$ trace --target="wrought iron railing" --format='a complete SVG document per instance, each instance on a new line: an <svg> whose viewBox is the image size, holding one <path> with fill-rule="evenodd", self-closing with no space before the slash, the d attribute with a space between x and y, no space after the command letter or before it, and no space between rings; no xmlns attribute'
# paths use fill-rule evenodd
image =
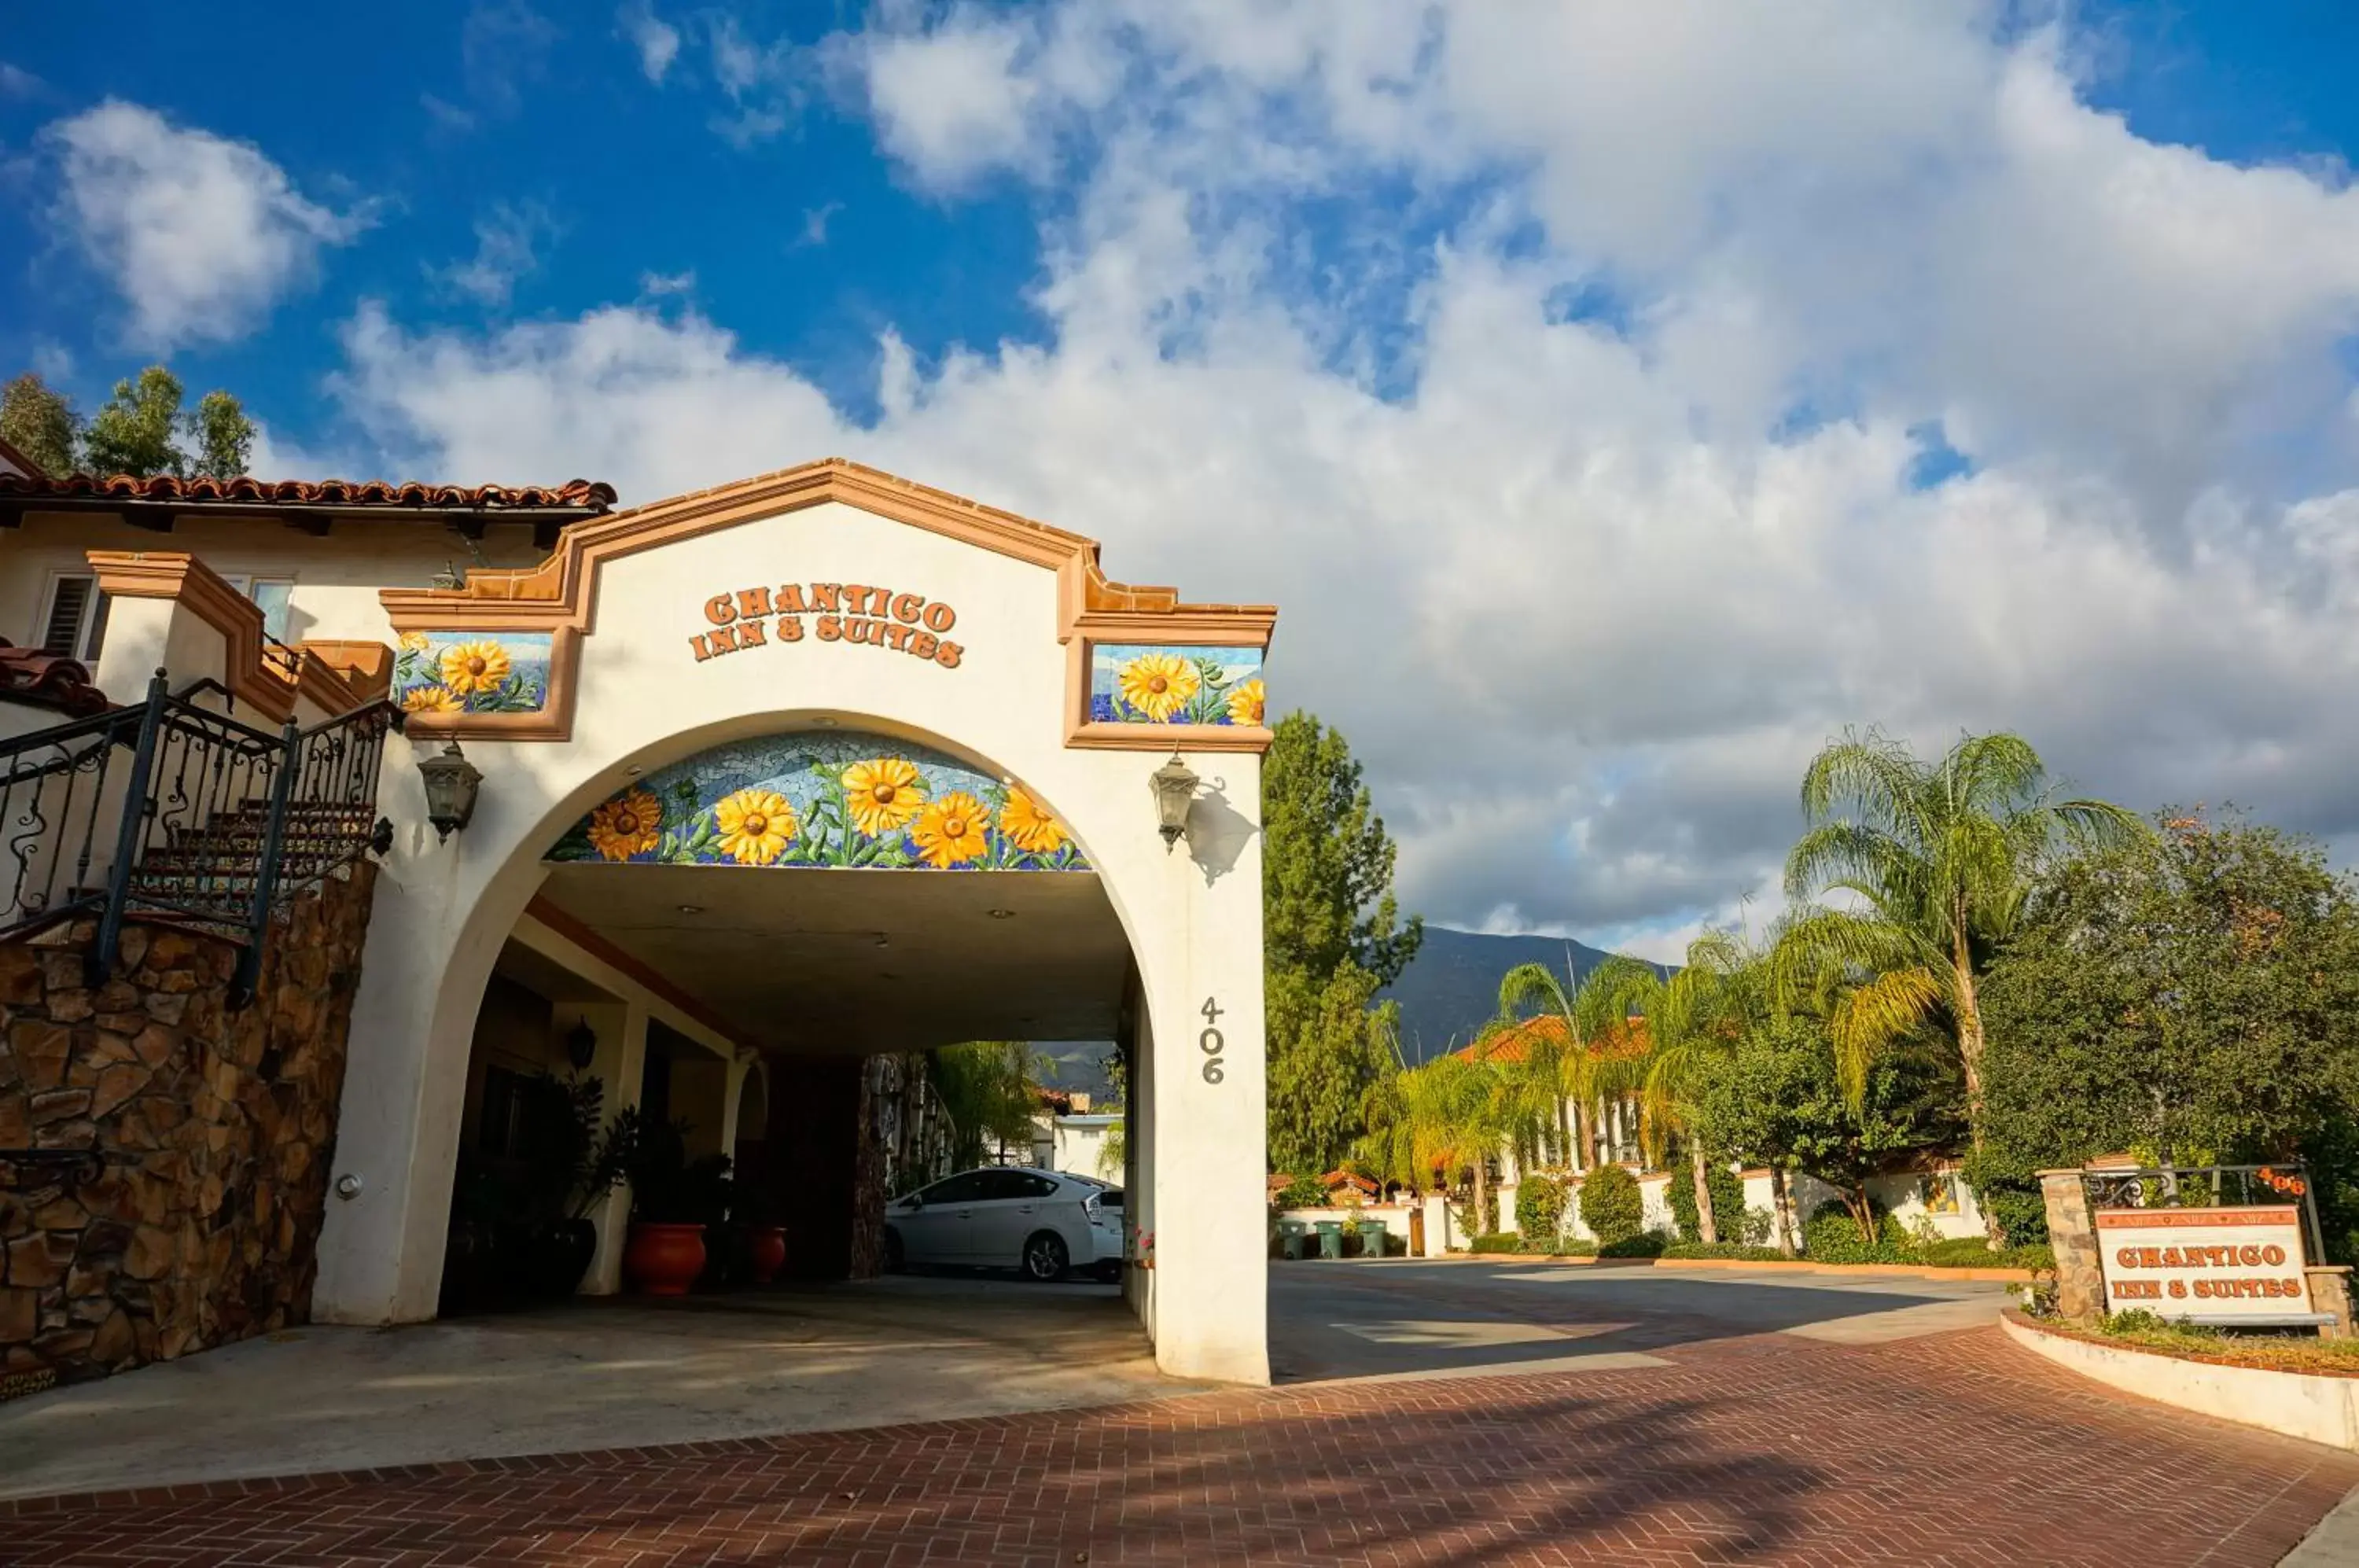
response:
<svg viewBox="0 0 2359 1568"><path fill-rule="evenodd" d="M2311 1261L2323 1261L2322 1235L2307 1166L2299 1160L2259 1165L2091 1168L2082 1177L2092 1210L2296 1204L2299 1210Z"/></svg>
<svg viewBox="0 0 2359 1568"><path fill-rule="evenodd" d="M243 947L231 988L234 1006L251 999L272 913L288 898L369 850L390 847L390 826L376 815L375 790L386 735L401 724L399 710L381 701L304 729L290 721L275 734L198 703L212 681L173 695L159 670L140 704L0 742L0 936L82 916L97 920L87 961L94 985L113 972L126 921L147 917L205 929Z"/></svg>

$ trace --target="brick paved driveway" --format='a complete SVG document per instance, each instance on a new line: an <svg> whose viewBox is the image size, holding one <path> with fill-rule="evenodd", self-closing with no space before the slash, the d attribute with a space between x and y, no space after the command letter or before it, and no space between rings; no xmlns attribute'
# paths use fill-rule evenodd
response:
<svg viewBox="0 0 2359 1568"><path fill-rule="evenodd" d="M1658 1334L1654 1365L1419 1381L1324 1383L1103 1409L654 1450L618 1451L160 1496L0 1506L0 1561L30 1563L1595 1563L2271 1564L2359 1478L2359 1458L2119 1399L2007 1344L1987 1325L1881 1343L1832 1344L1778 1334Z"/></svg>

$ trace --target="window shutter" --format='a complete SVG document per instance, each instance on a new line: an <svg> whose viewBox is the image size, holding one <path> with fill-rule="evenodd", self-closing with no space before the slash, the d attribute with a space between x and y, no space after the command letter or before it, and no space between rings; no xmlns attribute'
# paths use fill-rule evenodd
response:
<svg viewBox="0 0 2359 1568"><path fill-rule="evenodd" d="M41 645L43 652L55 656L71 658L79 652L77 642L95 583L90 577L65 577L57 579L48 622Z"/></svg>

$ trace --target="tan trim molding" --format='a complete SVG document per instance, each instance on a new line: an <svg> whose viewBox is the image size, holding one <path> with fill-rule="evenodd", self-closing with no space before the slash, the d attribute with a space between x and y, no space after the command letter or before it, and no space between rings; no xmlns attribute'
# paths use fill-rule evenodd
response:
<svg viewBox="0 0 2359 1568"><path fill-rule="evenodd" d="M213 628L224 638L223 684L233 695L274 722L283 723L292 714L299 681L298 669L270 654L263 637L264 612L202 562L186 552L136 552L90 550L85 553L101 592L113 597L175 600Z"/></svg>
<svg viewBox="0 0 2359 1568"><path fill-rule="evenodd" d="M1156 750L1180 739L1192 750L1260 751L1269 744L1268 730L1205 725L1176 729L1086 724L1086 643L1092 639L1266 648L1277 615L1274 605L1182 604L1175 588L1114 583L1100 569L1097 541L839 458L830 458L572 525L539 568L473 573L459 589L384 589L379 595L396 631L527 631L553 633L548 701L541 713L527 714L419 713L409 720L417 735L476 735L509 740L566 739L571 734L579 637L594 634L598 576L603 563L669 543L835 501L1059 573L1059 640L1082 651L1079 664L1069 660L1069 746Z"/></svg>
<svg viewBox="0 0 2359 1568"><path fill-rule="evenodd" d="M761 1054L737 1030L699 1000L542 895L535 895L523 913L727 1040L737 1052Z"/></svg>
<svg viewBox="0 0 2359 1568"><path fill-rule="evenodd" d="M380 642L340 640L305 640L298 645L301 651L326 666L342 681L349 692L347 706L355 706L385 698L390 690L393 657L391 648Z"/></svg>

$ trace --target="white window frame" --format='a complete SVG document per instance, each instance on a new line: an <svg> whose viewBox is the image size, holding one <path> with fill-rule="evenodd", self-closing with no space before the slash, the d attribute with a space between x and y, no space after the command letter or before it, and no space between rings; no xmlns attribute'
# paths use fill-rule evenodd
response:
<svg viewBox="0 0 2359 1568"><path fill-rule="evenodd" d="M54 570L46 578L38 621L27 646L45 649L62 585L71 581L88 583L90 591L82 607L71 647L63 656L94 668L103 643L107 617L105 612L106 595L98 586L94 573L88 571Z"/></svg>

